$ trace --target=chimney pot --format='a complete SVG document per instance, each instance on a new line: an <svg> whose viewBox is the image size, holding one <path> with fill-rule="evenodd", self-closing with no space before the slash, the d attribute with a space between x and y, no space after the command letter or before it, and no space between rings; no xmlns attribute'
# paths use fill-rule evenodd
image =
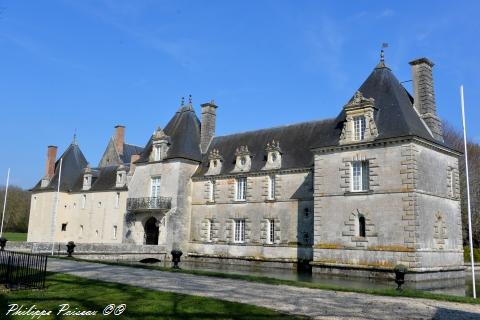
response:
<svg viewBox="0 0 480 320"><path fill-rule="evenodd" d="M116 125L115 128L115 135L114 140L117 151L120 154L118 155L123 155L123 150L125 138L125 126L121 125Z"/></svg>

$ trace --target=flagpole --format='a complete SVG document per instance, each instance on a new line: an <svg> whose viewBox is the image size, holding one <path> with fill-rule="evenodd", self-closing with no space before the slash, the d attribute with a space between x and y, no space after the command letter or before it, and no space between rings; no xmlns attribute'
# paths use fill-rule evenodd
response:
<svg viewBox="0 0 480 320"><path fill-rule="evenodd" d="M464 106L464 99L463 84L460 87L461 100L462 116L463 125L464 143L464 150L466 173L467 196L468 214L468 224L469 234L470 254L472 274L472 279L473 297L476 298L475 270L474 259L473 245L472 234L472 221L471 216L470 193L469 180L468 157L467 145L466 130L465 115Z"/></svg>
<svg viewBox="0 0 480 320"><path fill-rule="evenodd" d="M5 212L6 210L7 196L9 184L10 168L8 168L7 175L6 185L4 198L3 209L1 224L0 231L0 237L4 236L3 235L3 229Z"/></svg>
<svg viewBox="0 0 480 320"><path fill-rule="evenodd" d="M51 230L52 234L52 246L51 255L54 255L55 239L56 218L57 211L58 209L59 199L59 195L61 182L62 168L63 158L61 158L60 161L59 172L59 176L57 186L56 198L55 203L54 209L52 217L52 226Z"/></svg>

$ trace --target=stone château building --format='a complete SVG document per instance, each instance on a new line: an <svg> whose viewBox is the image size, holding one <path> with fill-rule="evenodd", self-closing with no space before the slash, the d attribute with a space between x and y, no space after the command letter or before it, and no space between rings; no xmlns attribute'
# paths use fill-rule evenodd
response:
<svg viewBox="0 0 480 320"><path fill-rule="evenodd" d="M190 101L182 106L164 128L158 128L143 148L125 143L125 127L117 126L98 167L90 167L75 140L58 160L55 147L49 147L46 174L33 189L28 238L29 242L69 241L111 244L129 243L161 246L167 253L173 248L181 249L189 259L238 263L256 262L276 266L293 266L299 262L309 262L317 272L368 271L390 270L397 264L407 265L416 279L462 276L463 266L458 163L459 152L445 144L442 134L442 124L436 113L431 61L423 58L411 62L414 93L412 97L382 60L335 118L215 137L217 107L213 101L201 105L201 122L197 116ZM54 210L62 158L59 204Z"/></svg>

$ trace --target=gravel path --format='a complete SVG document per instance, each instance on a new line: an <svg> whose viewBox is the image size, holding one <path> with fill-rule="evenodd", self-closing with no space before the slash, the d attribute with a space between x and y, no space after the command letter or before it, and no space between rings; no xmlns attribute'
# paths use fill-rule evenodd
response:
<svg viewBox="0 0 480 320"><path fill-rule="evenodd" d="M203 296L265 307L289 313L304 315L317 319L456 319L480 319L480 306L431 300L394 297L386 297L355 293L340 292L279 285L273 285L237 280L158 271L138 268L106 265L95 263L73 261L57 259L49 259L48 266L48 271L65 273L86 278L126 284L156 290Z"/></svg>

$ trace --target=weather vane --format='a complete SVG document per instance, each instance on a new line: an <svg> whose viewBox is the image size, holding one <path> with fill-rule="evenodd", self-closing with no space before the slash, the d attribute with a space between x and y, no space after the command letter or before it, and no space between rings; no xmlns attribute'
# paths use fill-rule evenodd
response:
<svg viewBox="0 0 480 320"><path fill-rule="evenodd" d="M384 49L388 47L389 46L388 43L382 43L382 47L380 55L380 59L383 63L384 61Z"/></svg>

